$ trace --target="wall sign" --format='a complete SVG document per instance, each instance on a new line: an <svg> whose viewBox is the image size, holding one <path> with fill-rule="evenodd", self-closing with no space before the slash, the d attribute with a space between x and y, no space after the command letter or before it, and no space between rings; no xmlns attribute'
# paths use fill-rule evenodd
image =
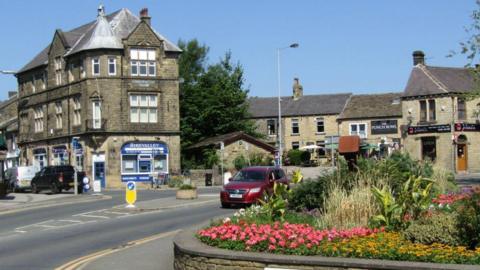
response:
<svg viewBox="0 0 480 270"><path fill-rule="evenodd" d="M442 133L451 132L451 127L449 124L445 124L443 125L439 125L419 126L409 126L408 129L408 134L410 135L426 133Z"/></svg>
<svg viewBox="0 0 480 270"><path fill-rule="evenodd" d="M371 121L371 134L394 134L398 132L398 127L397 120L380 120L378 121Z"/></svg>
<svg viewBox="0 0 480 270"><path fill-rule="evenodd" d="M131 142L122 146L121 150L121 154L168 154L168 148L164 143L154 142Z"/></svg>
<svg viewBox="0 0 480 270"><path fill-rule="evenodd" d="M455 131L480 131L480 124L461 123L455 123L454 128Z"/></svg>

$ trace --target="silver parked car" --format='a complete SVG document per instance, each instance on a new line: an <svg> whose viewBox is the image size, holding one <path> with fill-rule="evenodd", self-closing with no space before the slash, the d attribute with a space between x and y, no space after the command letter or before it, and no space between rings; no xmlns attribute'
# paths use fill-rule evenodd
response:
<svg viewBox="0 0 480 270"><path fill-rule="evenodd" d="M5 179L9 184L9 188L14 192L21 191L25 191L26 189L30 189L31 185L31 181L35 175L38 170L35 166L20 166L16 167L8 168L5 173Z"/></svg>

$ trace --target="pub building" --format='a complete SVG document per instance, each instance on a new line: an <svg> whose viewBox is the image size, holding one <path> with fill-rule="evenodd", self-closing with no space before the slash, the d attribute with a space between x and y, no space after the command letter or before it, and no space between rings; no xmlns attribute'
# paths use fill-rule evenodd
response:
<svg viewBox="0 0 480 270"><path fill-rule="evenodd" d="M480 128L479 124L480 110L480 98L464 99L465 94L476 88L472 70L468 68L436 67L425 65L424 52L414 51L413 56L414 65L402 97L402 109L405 126L403 131L405 150L415 159L432 161L436 165L459 173L480 172L480 146L477 142L480 138Z"/></svg>
<svg viewBox="0 0 480 270"><path fill-rule="evenodd" d="M401 137L400 126L402 122L402 109L400 101L401 93L381 93L379 94L357 95L352 95L347 102L343 110L338 117L337 121L340 135L345 136L357 135L361 138L360 149L360 153L366 156L374 154L378 157L384 157L389 155L395 150L399 150L402 144Z"/></svg>

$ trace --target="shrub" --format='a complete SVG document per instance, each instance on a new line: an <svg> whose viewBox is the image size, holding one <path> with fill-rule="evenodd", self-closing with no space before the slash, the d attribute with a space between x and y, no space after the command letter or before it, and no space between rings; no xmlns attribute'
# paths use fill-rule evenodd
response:
<svg viewBox="0 0 480 270"><path fill-rule="evenodd" d="M411 225L406 229L402 233L405 238L415 243L427 244L428 245L435 243L439 243L454 246L461 245L460 235L457 228L457 216L453 213L434 213L434 214L425 216L416 221L413 221Z"/></svg>
<svg viewBox="0 0 480 270"><path fill-rule="evenodd" d="M315 180L305 181L293 188L289 200L289 206L290 208L298 211L301 210L323 209L324 204L328 186L329 184L327 181L329 177L322 176Z"/></svg>
<svg viewBox="0 0 480 270"><path fill-rule="evenodd" d="M186 184L182 184L179 188L179 190L189 190L196 189L196 187L192 185Z"/></svg>
<svg viewBox="0 0 480 270"><path fill-rule="evenodd" d="M183 184L183 178L182 176L174 175L176 176L172 176L169 178L168 185L170 188L179 187Z"/></svg>
<svg viewBox="0 0 480 270"><path fill-rule="evenodd" d="M311 157L311 153L308 151L302 151L300 156L302 164L303 163L304 163L309 161Z"/></svg>
<svg viewBox="0 0 480 270"><path fill-rule="evenodd" d="M287 156L290 163L290 165L299 165L302 163L302 159L301 154L302 156L302 152L301 150L293 149L289 151L288 150Z"/></svg>
<svg viewBox="0 0 480 270"><path fill-rule="evenodd" d="M480 187L475 188L470 196L462 200L456 201L456 207L458 215L457 222L458 220L458 227L463 243L467 245L470 249L474 249L479 244L480 240Z"/></svg>
<svg viewBox="0 0 480 270"><path fill-rule="evenodd" d="M240 155L236 157L233 162L236 170L240 170L248 165L248 163L244 156L242 155Z"/></svg>

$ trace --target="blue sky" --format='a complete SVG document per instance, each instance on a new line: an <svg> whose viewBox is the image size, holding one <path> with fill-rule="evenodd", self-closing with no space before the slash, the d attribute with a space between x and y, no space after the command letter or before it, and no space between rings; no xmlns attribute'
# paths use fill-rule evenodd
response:
<svg viewBox="0 0 480 270"><path fill-rule="evenodd" d="M92 1L22 0L14 1L0 0L0 35L3 39L0 43L0 70L18 70L51 41L56 28L68 30L95 19L98 5L103 2L108 13L124 7L137 14L141 8L148 7L153 27L173 42L196 38L210 47L209 62L215 62L230 49L235 61L240 62L245 71L245 84L252 96L275 96L277 92L276 69L276 49L298 41L300 48L284 50L281 55L282 95L290 95L293 78L298 76L306 94L315 94L344 92L365 93L403 91L412 67L412 51L419 49L425 51L427 64L438 66L463 66L466 62L464 56L446 57L450 50L458 48L458 43L468 37L463 29L471 23L470 14L476 6L474 0L463 1L439 0L368 1L348 0L325 1L315 0L292 1L274 0L252 0L232 1L222 0L186 1L182 0ZM16 79L10 75L0 75L0 99L6 99L7 91L16 89Z"/></svg>

